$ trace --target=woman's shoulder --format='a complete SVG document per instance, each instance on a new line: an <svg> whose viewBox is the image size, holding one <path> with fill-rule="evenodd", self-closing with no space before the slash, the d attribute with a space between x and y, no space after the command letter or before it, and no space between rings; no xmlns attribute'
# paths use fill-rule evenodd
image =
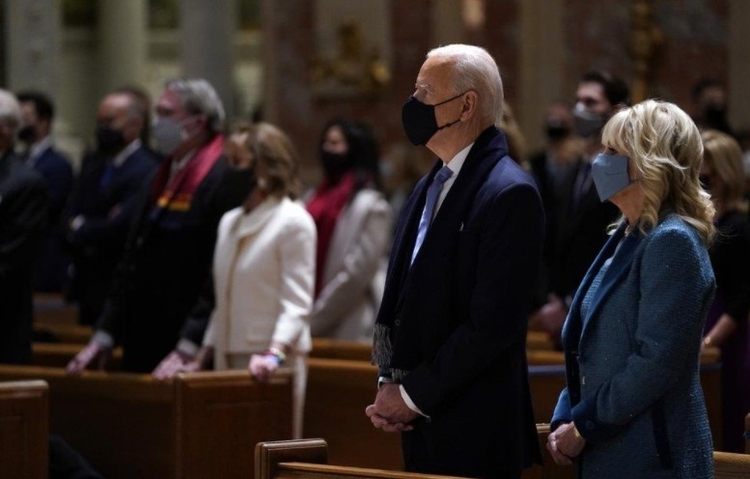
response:
<svg viewBox="0 0 750 479"><path fill-rule="evenodd" d="M357 209L383 211L390 211L390 206L384 194L375 188L366 187L361 189L357 192L352 200L351 205L352 209Z"/></svg>
<svg viewBox="0 0 750 479"><path fill-rule="evenodd" d="M707 251L707 248L696 229L692 226L683 218L674 214L669 214L663 218L646 237L644 242L649 249L667 250L673 253L678 253L693 254Z"/></svg>
<svg viewBox="0 0 750 479"><path fill-rule="evenodd" d="M290 225L297 225L305 228L315 230L315 224L313 218L304 206L299 200L293 200L287 197L284 197L281 202L278 218Z"/></svg>

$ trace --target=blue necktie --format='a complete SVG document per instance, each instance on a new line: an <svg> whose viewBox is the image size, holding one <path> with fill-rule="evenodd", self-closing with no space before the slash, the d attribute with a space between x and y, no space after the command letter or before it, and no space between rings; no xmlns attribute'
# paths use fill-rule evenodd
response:
<svg viewBox="0 0 750 479"><path fill-rule="evenodd" d="M427 190L425 206L419 223L417 236L412 255L411 262L412 264L423 242L433 217L437 202L444 183L453 175L453 171L445 165L436 175Z"/></svg>
<svg viewBox="0 0 750 479"><path fill-rule="evenodd" d="M104 188L107 187L113 178L115 170L113 163L108 163L106 168L100 180L100 188Z"/></svg>

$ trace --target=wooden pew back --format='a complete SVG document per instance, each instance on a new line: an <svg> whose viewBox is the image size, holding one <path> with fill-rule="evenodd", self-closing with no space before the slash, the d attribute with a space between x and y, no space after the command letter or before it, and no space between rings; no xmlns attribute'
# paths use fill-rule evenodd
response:
<svg viewBox="0 0 750 479"><path fill-rule="evenodd" d="M376 392L377 367L361 361L316 358L311 357L308 361L309 370L304 422L304 436L325 438L329 446L329 460L331 464L381 468L398 470L403 466L400 447L400 436L386 433L374 428L364 413L365 407L373 402ZM550 421L560 392L566 385L565 367L562 363L562 353L542 352L529 352L529 356L559 361L555 364L529 366L529 378L533 409L537 422ZM721 432L720 364L707 362L709 357L701 368L701 380L705 391L710 424L715 439Z"/></svg>
<svg viewBox="0 0 750 479"><path fill-rule="evenodd" d="M108 478L171 478L186 479L212 477L249 477L252 473L253 444L270 437L281 439L291 437L291 385L289 375L280 375L267 384L257 384L245 371L198 373L181 375L171 382L157 382L147 375L88 372L79 377L66 376L63 370L55 368L0 366L0 379L42 378L49 384L51 431L58 434L91 461L94 466Z"/></svg>
<svg viewBox="0 0 750 479"><path fill-rule="evenodd" d="M321 439L304 439L302 440L259 443L255 448L256 479L324 479L328 478L387 479L460 479L453 476L408 473L400 471L377 469L369 469L347 466L327 465L327 443ZM714 452L714 479L737 479L750 477L750 455ZM523 478L566 479L575 477L576 468L572 466L556 466L547 456L544 467L539 466L537 470L539 474L530 475L524 474ZM547 435L544 426L537 428L541 439Z"/></svg>
<svg viewBox="0 0 750 479"><path fill-rule="evenodd" d="M30 381L0 382L0 463L3 477L15 478L48 479L48 386L44 381L34 380Z"/></svg>

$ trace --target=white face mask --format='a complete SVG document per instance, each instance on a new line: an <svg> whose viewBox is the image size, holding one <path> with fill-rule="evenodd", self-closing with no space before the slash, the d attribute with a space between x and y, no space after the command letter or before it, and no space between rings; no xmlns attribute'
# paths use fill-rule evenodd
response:
<svg viewBox="0 0 750 479"><path fill-rule="evenodd" d="M151 134L156 142L156 151L165 156L172 154L179 145L189 137L188 133L183 129L183 124L192 117L186 119L179 122L170 118L158 117L158 116L153 119L151 126Z"/></svg>

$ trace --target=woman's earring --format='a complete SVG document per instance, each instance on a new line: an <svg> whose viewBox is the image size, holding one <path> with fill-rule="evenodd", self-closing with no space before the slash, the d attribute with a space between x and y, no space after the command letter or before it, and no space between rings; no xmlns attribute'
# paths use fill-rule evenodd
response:
<svg viewBox="0 0 750 479"><path fill-rule="evenodd" d="M266 178L264 177L258 177L257 182L257 187L262 191L267 191L268 187L268 182Z"/></svg>

